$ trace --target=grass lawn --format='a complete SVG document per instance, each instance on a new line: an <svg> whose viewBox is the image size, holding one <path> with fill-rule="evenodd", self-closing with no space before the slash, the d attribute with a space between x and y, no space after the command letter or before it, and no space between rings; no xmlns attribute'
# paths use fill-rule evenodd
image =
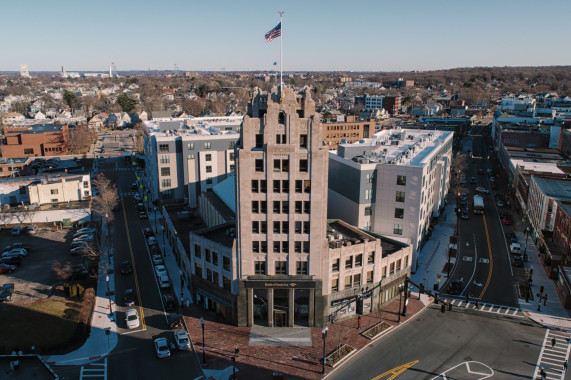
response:
<svg viewBox="0 0 571 380"><path fill-rule="evenodd" d="M14 350L21 350L28 353L31 347L35 346L38 353L61 353L68 352L80 346L85 339L94 295L93 288L88 288L82 299L58 297L54 300L49 299L27 304L13 304L7 303L0 305L0 326L2 326L2 338L0 342L0 353L8 353Z"/></svg>

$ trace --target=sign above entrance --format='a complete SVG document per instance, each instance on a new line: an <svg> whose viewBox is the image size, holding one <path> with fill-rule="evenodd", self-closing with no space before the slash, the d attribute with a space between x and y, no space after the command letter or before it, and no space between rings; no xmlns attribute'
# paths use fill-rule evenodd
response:
<svg viewBox="0 0 571 380"><path fill-rule="evenodd" d="M270 289L288 289L286 288L295 289L312 289L316 288L316 283L313 281L301 281L289 280L291 281L283 280L248 280L244 282L246 288L255 288L259 289L263 288Z"/></svg>

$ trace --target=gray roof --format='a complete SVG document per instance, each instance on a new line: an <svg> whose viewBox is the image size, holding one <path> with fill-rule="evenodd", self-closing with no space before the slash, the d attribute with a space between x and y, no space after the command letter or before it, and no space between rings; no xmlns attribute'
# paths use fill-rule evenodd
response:
<svg viewBox="0 0 571 380"><path fill-rule="evenodd" d="M532 179L537 185L542 193L549 197L556 199L563 200L571 200L571 181L566 181L537 177L532 175Z"/></svg>

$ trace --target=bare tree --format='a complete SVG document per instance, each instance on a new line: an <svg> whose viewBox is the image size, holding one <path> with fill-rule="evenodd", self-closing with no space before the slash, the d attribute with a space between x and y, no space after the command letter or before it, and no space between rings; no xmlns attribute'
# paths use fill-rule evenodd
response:
<svg viewBox="0 0 571 380"><path fill-rule="evenodd" d="M102 173L98 173L94 179L94 183L99 193L98 195L92 198L92 206L93 210L102 215L105 215L108 223L113 221L114 217L113 210L118 206L119 198L117 187L111 182L111 180Z"/></svg>
<svg viewBox="0 0 571 380"><path fill-rule="evenodd" d="M34 206L30 205L26 206L23 206L21 209L21 213L25 219L29 220L30 224L33 224L33 220L35 215L37 212L36 208Z"/></svg>
<svg viewBox="0 0 571 380"><path fill-rule="evenodd" d="M70 152L78 153L82 149L88 147L92 141L92 137L93 133L91 132L86 124L80 124L70 129L68 138L67 147Z"/></svg>
<svg viewBox="0 0 571 380"><path fill-rule="evenodd" d="M66 281L68 280L72 277L72 273L70 269L71 264L68 260L64 265L61 261L52 261L51 268L52 270L56 276L57 279L61 281Z"/></svg>

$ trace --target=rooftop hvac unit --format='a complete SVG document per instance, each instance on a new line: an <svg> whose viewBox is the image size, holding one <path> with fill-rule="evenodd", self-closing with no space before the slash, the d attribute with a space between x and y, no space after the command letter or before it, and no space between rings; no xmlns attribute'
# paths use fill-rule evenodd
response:
<svg viewBox="0 0 571 380"><path fill-rule="evenodd" d="M336 241L335 244L335 248L341 248L343 246L343 242L341 241Z"/></svg>
<svg viewBox="0 0 571 380"><path fill-rule="evenodd" d="M329 242L330 242L334 241L334 236L330 234L328 235L327 236Z"/></svg>
<svg viewBox="0 0 571 380"><path fill-rule="evenodd" d="M345 246L351 246L352 244L352 242L348 240L345 240L344 242Z"/></svg>
<svg viewBox="0 0 571 380"><path fill-rule="evenodd" d="M342 234L338 233L335 235L336 239L342 239L343 238Z"/></svg>

